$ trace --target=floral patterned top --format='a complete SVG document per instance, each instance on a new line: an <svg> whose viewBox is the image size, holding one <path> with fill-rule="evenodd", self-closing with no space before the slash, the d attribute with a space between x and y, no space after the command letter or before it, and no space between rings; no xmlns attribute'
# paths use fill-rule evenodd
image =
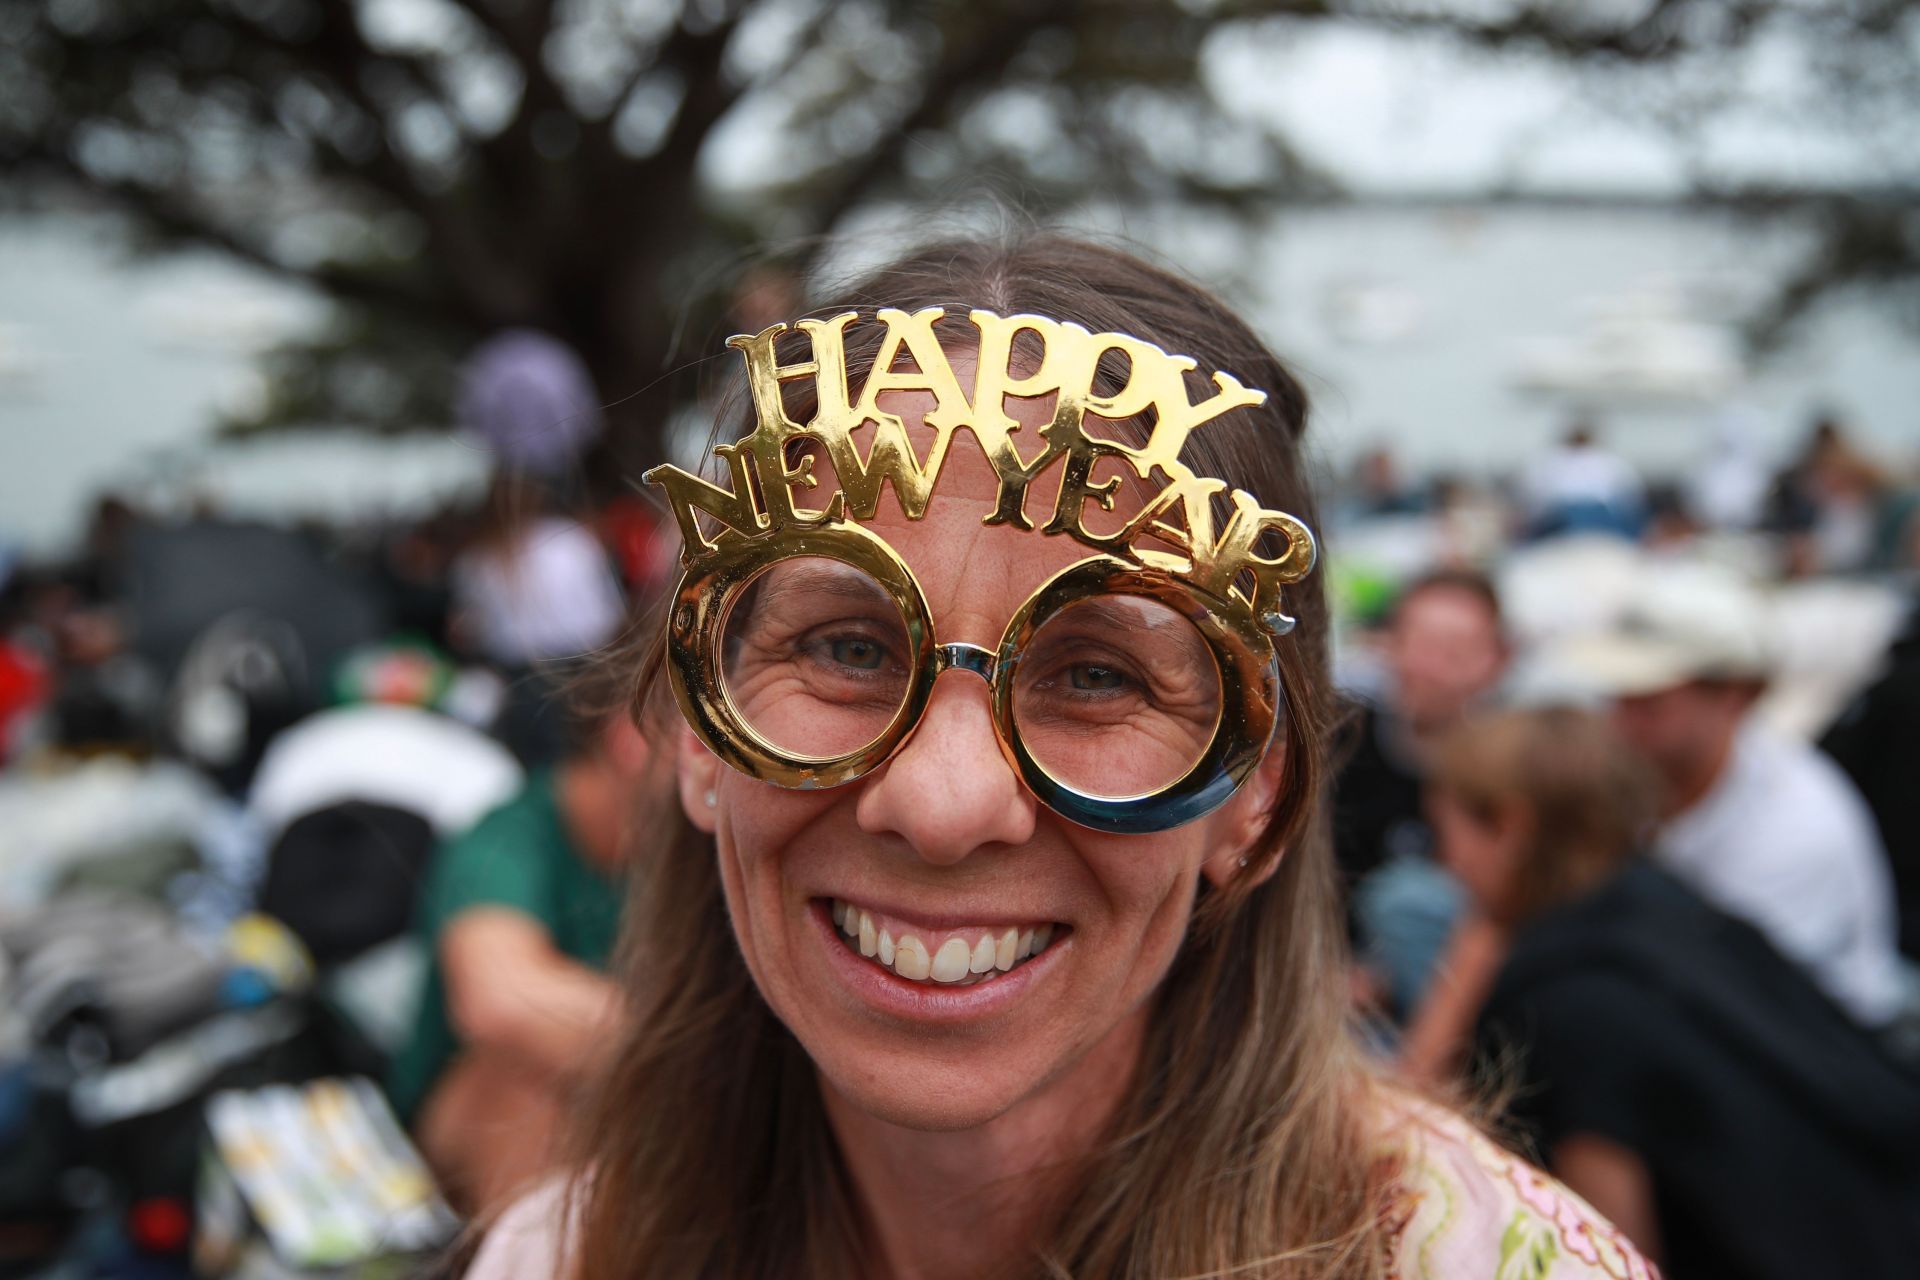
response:
<svg viewBox="0 0 1920 1280"><path fill-rule="evenodd" d="M1389 1137L1402 1163L1398 1248L1386 1280L1659 1280L1659 1274L1610 1223L1571 1191L1521 1159L1497 1147L1462 1118L1432 1104L1407 1102ZM513 1206L488 1234L467 1280L558 1280L566 1273L564 1250L572 1228L561 1181L554 1179Z"/></svg>
<svg viewBox="0 0 1920 1280"><path fill-rule="evenodd" d="M1390 1280L1658 1280L1658 1271L1611 1224L1572 1191L1518 1157L1498 1147L1461 1117L1429 1104L1414 1103L1392 1135L1404 1153L1402 1221Z"/></svg>

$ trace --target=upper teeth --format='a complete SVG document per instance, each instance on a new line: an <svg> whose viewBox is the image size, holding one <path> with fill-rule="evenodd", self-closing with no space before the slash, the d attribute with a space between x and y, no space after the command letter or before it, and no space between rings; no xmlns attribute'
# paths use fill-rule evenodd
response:
<svg viewBox="0 0 1920 1280"><path fill-rule="evenodd" d="M836 898L832 903L832 917L837 927L856 945L860 953L908 980L955 984L1011 970L1015 965L1047 948L1055 931L1052 924L916 932L882 921L877 923L870 911Z"/></svg>

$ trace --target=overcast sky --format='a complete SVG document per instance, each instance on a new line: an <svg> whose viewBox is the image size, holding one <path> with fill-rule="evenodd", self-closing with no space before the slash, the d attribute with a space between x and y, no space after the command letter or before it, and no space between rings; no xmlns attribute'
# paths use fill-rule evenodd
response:
<svg viewBox="0 0 1920 1280"><path fill-rule="evenodd" d="M1471 50L1443 37L1388 33L1323 22L1283 22L1214 43L1206 63L1210 86L1223 103L1250 116L1277 119L1305 156L1363 192L1483 190L1498 183L1524 189L1663 195L1684 191L1691 170L1734 179L1846 185L1920 177L1920 118L1904 129L1864 129L1859 118L1827 119L1815 107L1832 107L1809 63L1817 52L1786 38L1764 40L1708 77L1694 68L1579 74L1538 55ZM1676 133L1650 122L1646 104L1704 102L1723 92L1733 101Z"/></svg>

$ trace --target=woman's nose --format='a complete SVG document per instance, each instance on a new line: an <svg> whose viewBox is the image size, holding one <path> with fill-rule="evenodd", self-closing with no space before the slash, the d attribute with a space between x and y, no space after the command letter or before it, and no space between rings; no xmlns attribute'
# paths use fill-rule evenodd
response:
<svg viewBox="0 0 1920 1280"><path fill-rule="evenodd" d="M947 866L988 845L1021 845L1033 837L1037 802L1019 781L999 748L991 717L989 687L966 671L952 671L940 677L915 733L884 767L865 781L855 815L862 829L872 834L894 834L904 839L928 862Z"/></svg>

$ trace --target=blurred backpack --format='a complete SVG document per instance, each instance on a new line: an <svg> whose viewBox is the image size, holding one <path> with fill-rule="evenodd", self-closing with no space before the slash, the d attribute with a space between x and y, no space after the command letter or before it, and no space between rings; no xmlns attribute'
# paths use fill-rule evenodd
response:
<svg viewBox="0 0 1920 1280"><path fill-rule="evenodd" d="M412 920L415 900L436 841L434 829L421 814L387 804L350 799L303 814L287 826L271 848L258 900L259 910L281 921L304 943L319 968L332 968L406 932Z"/></svg>

